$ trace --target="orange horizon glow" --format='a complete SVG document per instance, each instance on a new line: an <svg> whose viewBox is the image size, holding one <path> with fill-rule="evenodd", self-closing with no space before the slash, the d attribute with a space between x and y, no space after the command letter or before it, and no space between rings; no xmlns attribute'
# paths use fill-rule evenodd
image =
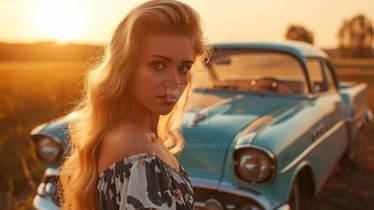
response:
<svg viewBox="0 0 374 210"><path fill-rule="evenodd" d="M271 0L255 1L233 0L229 2L222 0L180 0L192 6L200 14L207 43L241 41L284 41L287 27L292 24L303 25L314 34L314 42L316 46L326 48L336 48L338 45L337 32L343 21L361 13L365 14L374 23L374 0L330 0L328 4L321 0L306 0L302 1L296 0ZM102 44L108 41L115 27L129 10L145 0L111 0L105 1L97 0L0 0L0 41L11 42L35 42L52 40L61 43L81 43Z"/></svg>

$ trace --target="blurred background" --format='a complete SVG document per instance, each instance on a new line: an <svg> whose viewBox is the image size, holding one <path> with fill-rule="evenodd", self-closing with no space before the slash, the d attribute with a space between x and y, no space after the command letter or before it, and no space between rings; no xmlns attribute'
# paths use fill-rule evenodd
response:
<svg viewBox="0 0 374 210"><path fill-rule="evenodd" d="M0 0L0 207L7 209L32 209L32 197L44 171L44 166L36 157L29 136L31 129L42 123L68 113L81 89L84 72L100 60L104 44L108 41L114 28L131 8L144 1L136 0L63 0ZM200 13L207 43L249 41L273 41L296 40L307 42L323 49L330 57L340 79L344 81L365 82L369 88L369 105L374 112L374 59L373 42L374 0L331 0L327 2L320 0L266 0L260 1L228 0L184 0ZM339 163L320 193L310 205L310 209L367 209L374 206L374 127L371 125L361 133L360 154L355 164L347 167L344 162Z"/></svg>

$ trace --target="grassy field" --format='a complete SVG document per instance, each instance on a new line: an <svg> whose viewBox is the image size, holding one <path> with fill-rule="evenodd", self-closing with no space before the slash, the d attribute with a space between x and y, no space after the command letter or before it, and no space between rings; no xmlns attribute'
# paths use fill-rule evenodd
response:
<svg viewBox="0 0 374 210"><path fill-rule="evenodd" d="M43 63L21 62L2 62L0 66L0 164L1 171L0 176L0 206L5 206L7 193L14 198L13 209L31 209L32 195L23 167L21 159L25 159L33 181L38 184L45 168L37 159L33 150L29 137L30 130L39 124L67 113L72 106L72 103L80 88L79 81L88 65L80 62ZM362 131L359 157L354 165L350 165L342 160L337 166L321 191L316 198L309 203L307 209L319 209L323 210L342 209L365 209L374 206L374 139L374 126L372 125ZM374 110L374 60L360 60L342 59L333 61L335 66L343 67L336 70L341 81L367 82L369 89L369 103L372 110ZM352 69L355 64L358 68Z"/></svg>
<svg viewBox="0 0 374 210"><path fill-rule="evenodd" d="M50 120L67 112L71 108L73 99L78 92L79 87L78 82L87 66L83 63L66 62L62 63L44 63L22 62L4 62L0 64L0 155L0 166L1 170L0 177L0 202L5 199L5 192L10 192L13 196L17 196L30 189L23 169L22 158L24 159L33 180L36 184L39 183L44 171L44 165L37 159L29 137L29 133L31 129L43 122Z"/></svg>
<svg viewBox="0 0 374 210"><path fill-rule="evenodd" d="M337 68L341 68L347 69L351 68L360 69L370 70L374 69L374 58L369 59L361 58L354 58L356 59L350 58L336 58L332 60L333 65Z"/></svg>

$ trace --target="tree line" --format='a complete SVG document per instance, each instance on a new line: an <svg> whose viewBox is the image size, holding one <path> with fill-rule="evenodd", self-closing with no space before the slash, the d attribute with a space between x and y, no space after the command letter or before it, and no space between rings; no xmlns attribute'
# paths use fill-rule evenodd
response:
<svg viewBox="0 0 374 210"><path fill-rule="evenodd" d="M0 61L89 61L93 59L97 59L103 54L104 50L103 46L99 45L79 44L72 44L60 45L53 41L46 41L31 44L19 43L20 44L8 43L0 43ZM363 14L359 14L349 19L343 21L337 33L337 37L339 40L338 52L341 57L369 57L373 56L373 50L372 46L374 33L373 25L370 19ZM286 30L285 38L289 40L294 40L306 42L312 44L314 43L314 33L302 25L292 24Z"/></svg>
<svg viewBox="0 0 374 210"><path fill-rule="evenodd" d="M339 41L338 51L341 57L369 57L373 56L373 52L372 45L374 36L374 32L373 25L370 19L363 14L359 14L349 19L344 20L337 33L337 37ZM289 40L294 40L306 42L312 44L314 43L314 36L312 32L304 26L300 25L292 24L287 28L285 38Z"/></svg>

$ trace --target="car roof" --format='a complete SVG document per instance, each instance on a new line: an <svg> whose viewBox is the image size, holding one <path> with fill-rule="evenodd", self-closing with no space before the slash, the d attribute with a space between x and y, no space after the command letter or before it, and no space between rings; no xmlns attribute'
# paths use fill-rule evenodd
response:
<svg viewBox="0 0 374 210"><path fill-rule="evenodd" d="M267 49L272 50L283 51L294 55L302 59L306 57L316 57L328 59L328 55L323 51L318 48L313 46L313 45L303 42L297 41L285 41L283 42L243 42L221 43L217 43L212 45L213 48L242 48L263 49Z"/></svg>

